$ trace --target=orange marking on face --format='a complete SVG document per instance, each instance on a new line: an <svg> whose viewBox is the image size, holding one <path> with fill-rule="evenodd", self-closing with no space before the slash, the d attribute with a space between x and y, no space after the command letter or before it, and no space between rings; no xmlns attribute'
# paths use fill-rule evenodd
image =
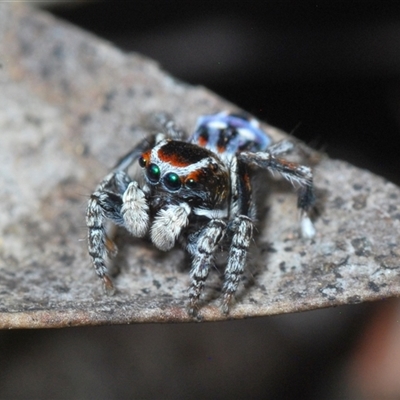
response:
<svg viewBox="0 0 400 400"><path fill-rule="evenodd" d="M148 151L142 154L142 157L146 164L147 165L148 165L150 158L151 150L148 150Z"/></svg>
<svg viewBox="0 0 400 400"><path fill-rule="evenodd" d="M190 180L195 180L193 181L198 182L201 174L201 170L196 170L187 175L186 179L185 177L185 182L189 181Z"/></svg>
<svg viewBox="0 0 400 400"><path fill-rule="evenodd" d="M193 144L185 142L175 141L169 141L158 149L157 154L158 158L163 162L169 163L171 165L175 167L185 167L196 163L202 160L202 159L210 157L210 152L203 147Z"/></svg>
<svg viewBox="0 0 400 400"><path fill-rule="evenodd" d="M161 149L158 152L158 156L161 161L166 162L173 166L178 167L184 167L190 165L190 162L183 158L178 154L164 154Z"/></svg>

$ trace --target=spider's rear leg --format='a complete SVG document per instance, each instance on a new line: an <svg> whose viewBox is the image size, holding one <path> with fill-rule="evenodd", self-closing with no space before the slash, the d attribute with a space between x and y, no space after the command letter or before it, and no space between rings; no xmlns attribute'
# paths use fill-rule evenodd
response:
<svg viewBox="0 0 400 400"><path fill-rule="evenodd" d="M271 171L272 173L277 172L287 180L294 184L299 185L297 206L301 211L301 233L304 238L312 238L315 234L315 229L309 215L309 213L313 206L315 201L312 170L308 167L300 164L288 161L282 158L277 157L269 151L254 153L244 152L239 155L240 160L247 164L256 166Z"/></svg>
<svg viewBox="0 0 400 400"><path fill-rule="evenodd" d="M214 266L214 252L220 242L225 234L226 226L225 222L219 219L214 219L209 221L207 225L201 230L189 236L188 241L187 250L193 257L192 265L190 273L190 276L192 280L189 290L189 312L192 316L196 316L198 311L198 304L200 296L204 288L205 282L208 276L210 267Z"/></svg>
<svg viewBox="0 0 400 400"><path fill-rule="evenodd" d="M273 156L282 155L290 152L294 149L294 145L291 141L287 140L282 140L275 143L268 147L268 152L272 154Z"/></svg>
<svg viewBox="0 0 400 400"><path fill-rule="evenodd" d="M225 314L229 313L229 306L240 282L240 278L244 271L249 247L253 238L253 222L247 215L238 215L232 222L229 227L229 228L233 233L228 261L225 271L225 278L223 288L224 297L223 299L222 310Z"/></svg>
<svg viewBox="0 0 400 400"><path fill-rule="evenodd" d="M309 216L310 211L315 202L315 197L313 185L308 185L300 187L298 194L298 201L297 203L298 207L301 211L301 229L302 237L310 239L314 237L316 232L315 228Z"/></svg>

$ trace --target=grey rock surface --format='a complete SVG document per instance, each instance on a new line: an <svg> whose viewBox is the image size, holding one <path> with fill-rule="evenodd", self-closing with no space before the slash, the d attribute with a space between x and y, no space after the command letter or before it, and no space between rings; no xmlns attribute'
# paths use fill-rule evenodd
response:
<svg viewBox="0 0 400 400"><path fill-rule="evenodd" d="M156 63L137 54L125 54L103 41L40 12L21 6L2 3L0 9L0 198L2 206L0 217L0 328L31 328L143 322L167 322L192 321L185 309L189 276L182 249L161 253L146 242L121 235L119 256L113 264L120 269L114 280L117 290L115 296L106 296L92 269L86 248L85 207L89 195L119 157L147 134L146 119L150 113L161 110L171 112L180 124L190 132L198 115L236 107L201 87L194 87L177 81L162 70ZM220 312L218 296L221 283L217 272L210 277L201 314L203 320L220 320L286 313L389 298L400 294L399 257L400 189L384 179L340 161L311 152L304 162L314 165L318 202L315 223L318 235L310 242L299 237L296 197L290 185L270 177L264 178L269 189L260 213L261 224L256 246L251 256L250 278L243 283L229 317ZM265 123L265 128L277 141L285 135Z"/></svg>

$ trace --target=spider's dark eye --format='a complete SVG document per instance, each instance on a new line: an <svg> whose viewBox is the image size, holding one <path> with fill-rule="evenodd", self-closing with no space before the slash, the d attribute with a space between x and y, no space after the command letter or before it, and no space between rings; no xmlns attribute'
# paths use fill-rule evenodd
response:
<svg viewBox="0 0 400 400"><path fill-rule="evenodd" d="M165 175L164 179L164 183L167 188L168 189L174 191L179 190L181 186L181 181L179 177L176 173L169 173Z"/></svg>
<svg viewBox="0 0 400 400"><path fill-rule="evenodd" d="M159 181L160 177L160 168L155 164L150 164L147 169L146 172L146 174L148 178L151 182L156 183Z"/></svg>
<svg viewBox="0 0 400 400"><path fill-rule="evenodd" d="M141 156L138 161L140 166L140 167L144 168L145 167L147 162L145 158L142 156Z"/></svg>
<svg viewBox="0 0 400 400"><path fill-rule="evenodd" d="M197 182L193 179L192 178L188 179L185 183L185 186L189 188L189 189L193 189L197 187Z"/></svg>

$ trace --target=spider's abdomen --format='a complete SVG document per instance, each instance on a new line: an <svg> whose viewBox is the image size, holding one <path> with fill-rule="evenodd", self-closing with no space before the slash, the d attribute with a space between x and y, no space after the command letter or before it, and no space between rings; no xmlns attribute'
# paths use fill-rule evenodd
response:
<svg viewBox="0 0 400 400"><path fill-rule="evenodd" d="M271 144L271 140L264 131L260 129L258 121L243 116L225 112L203 116L198 119L196 129L190 140L193 143L211 150L216 153L228 158L242 151L263 151Z"/></svg>
<svg viewBox="0 0 400 400"><path fill-rule="evenodd" d="M216 154L205 148L191 143L173 140L164 140L142 155L139 161L140 165L144 168L145 176L154 196L159 196L169 201L176 201L183 200L192 206L206 209L213 208L222 208L226 207L230 191L229 170Z"/></svg>

